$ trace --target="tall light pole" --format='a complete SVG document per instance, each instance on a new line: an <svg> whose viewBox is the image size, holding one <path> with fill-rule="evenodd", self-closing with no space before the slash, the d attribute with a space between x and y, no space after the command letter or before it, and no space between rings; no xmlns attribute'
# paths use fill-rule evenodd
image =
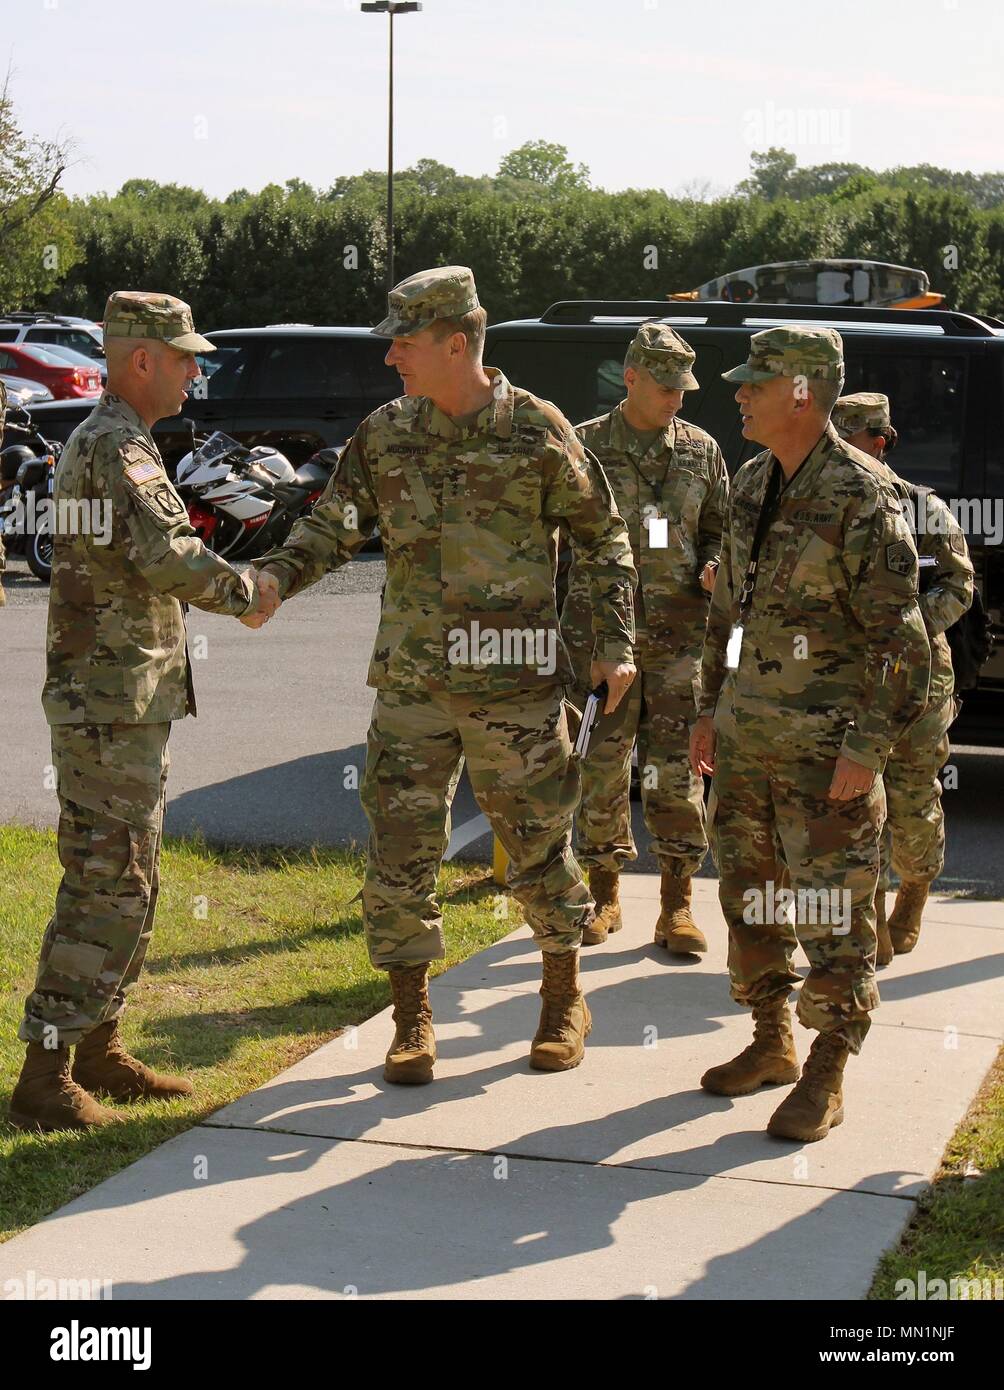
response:
<svg viewBox="0 0 1004 1390"><path fill-rule="evenodd" d="M423 5L412 0L375 0L375 3L363 3L360 7L363 12L388 14L389 21L388 127L387 224L387 287L388 291L394 286L394 219L393 196L393 78L394 34L393 25L395 15L420 11Z"/></svg>

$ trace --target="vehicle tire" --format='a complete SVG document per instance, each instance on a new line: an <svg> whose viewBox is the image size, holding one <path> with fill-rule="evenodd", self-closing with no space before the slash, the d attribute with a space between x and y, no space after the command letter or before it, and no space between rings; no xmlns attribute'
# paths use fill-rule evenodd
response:
<svg viewBox="0 0 1004 1390"><path fill-rule="evenodd" d="M27 563L32 573L41 581L47 585L51 579L53 540L46 528L35 532L27 546Z"/></svg>

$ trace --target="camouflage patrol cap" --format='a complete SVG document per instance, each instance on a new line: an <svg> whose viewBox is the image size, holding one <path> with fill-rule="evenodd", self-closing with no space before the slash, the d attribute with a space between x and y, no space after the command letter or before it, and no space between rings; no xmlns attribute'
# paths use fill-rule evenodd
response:
<svg viewBox="0 0 1004 1390"><path fill-rule="evenodd" d="M753 335L750 342L750 352L747 362L721 375L725 380L735 382L761 382L780 376L793 378L798 376L840 382L844 376L843 346L840 334L832 329L793 325L766 329Z"/></svg>
<svg viewBox="0 0 1004 1390"><path fill-rule="evenodd" d="M420 272L399 282L388 294L388 315L371 330L373 334L385 337L409 336L422 330L438 319L459 317L479 307L473 272L465 266L445 266Z"/></svg>
<svg viewBox="0 0 1004 1390"><path fill-rule="evenodd" d="M624 366L638 366L648 371L661 387L687 390L698 389L699 385L691 370L697 355L687 342L668 325L656 322L642 324L628 349Z"/></svg>
<svg viewBox="0 0 1004 1390"><path fill-rule="evenodd" d="M882 393L862 392L840 397L835 404L831 417L833 425L842 438L847 439L865 429L889 430L891 426L890 409L888 397Z"/></svg>
<svg viewBox="0 0 1004 1390"><path fill-rule="evenodd" d="M184 353L201 353L216 351L214 345L206 338L195 332L191 310L188 304L171 295L138 291L119 291L111 293L107 301L103 323L104 338L123 337L158 339Z"/></svg>

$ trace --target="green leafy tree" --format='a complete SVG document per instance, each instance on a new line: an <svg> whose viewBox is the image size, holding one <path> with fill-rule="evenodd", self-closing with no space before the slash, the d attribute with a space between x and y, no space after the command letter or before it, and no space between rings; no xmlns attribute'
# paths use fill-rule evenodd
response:
<svg viewBox="0 0 1004 1390"><path fill-rule="evenodd" d="M589 170L584 164L572 165L565 146L540 140L527 142L505 155L499 164L498 179L515 181L551 194L564 195L589 187Z"/></svg>
<svg viewBox="0 0 1004 1390"><path fill-rule="evenodd" d="M158 214L194 213L208 208L211 202L204 192L190 187L173 184L161 184L154 180L137 178L125 181L117 195L119 199L136 203Z"/></svg>
<svg viewBox="0 0 1004 1390"><path fill-rule="evenodd" d="M15 110L7 75L0 93L0 311L33 306L55 287L72 266L78 254L67 215L68 204L59 187L70 157L67 143L37 140L24 133Z"/></svg>
<svg viewBox="0 0 1004 1390"><path fill-rule="evenodd" d="M762 198L772 200L786 194L797 164L797 157L787 150L772 147L765 152L755 152L751 157L751 175L738 186L738 192L750 198Z"/></svg>

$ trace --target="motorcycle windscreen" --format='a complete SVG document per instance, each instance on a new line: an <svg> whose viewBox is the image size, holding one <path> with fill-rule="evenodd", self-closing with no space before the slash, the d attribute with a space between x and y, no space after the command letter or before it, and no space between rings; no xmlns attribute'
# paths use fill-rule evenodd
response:
<svg viewBox="0 0 1004 1390"><path fill-rule="evenodd" d="M236 450L242 450L243 446L230 436L221 431L214 431L199 448L194 457L194 461L203 465L213 463L225 457Z"/></svg>

